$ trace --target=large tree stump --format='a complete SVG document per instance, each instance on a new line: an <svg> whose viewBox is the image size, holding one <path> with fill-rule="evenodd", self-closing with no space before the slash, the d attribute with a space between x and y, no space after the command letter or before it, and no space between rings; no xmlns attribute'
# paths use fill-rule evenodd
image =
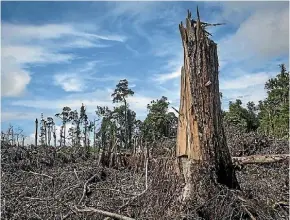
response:
<svg viewBox="0 0 290 220"><path fill-rule="evenodd" d="M218 67L217 44L208 37L209 33L204 28L209 25L200 21L198 10L197 11L197 20L192 20L190 11L186 20L186 29L181 22L179 26L184 50L184 65L181 70L181 93L178 130L177 139L177 156L182 159L184 177L186 184L183 195L183 202L196 196L193 195L199 194L199 198L205 201L211 197L218 185L229 188L236 189L240 187L236 178L225 136L222 121L218 74Z"/></svg>

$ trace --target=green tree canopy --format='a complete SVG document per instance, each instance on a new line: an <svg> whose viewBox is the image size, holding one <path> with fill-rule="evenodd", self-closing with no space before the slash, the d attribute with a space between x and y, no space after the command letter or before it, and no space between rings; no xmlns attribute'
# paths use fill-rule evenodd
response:
<svg viewBox="0 0 290 220"><path fill-rule="evenodd" d="M170 103L167 101L167 97L162 96L161 99L153 100L152 100L150 104L146 105L149 112L143 124L142 129L143 134L146 139L151 141L161 137L170 137L172 133L173 132L171 128L176 128L177 126L177 117L172 112L168 112L168 108Z"/></svg>
<svg viewBox="0 0 290 220"><path fill-rule="evenodd" d="M235 125L248 132L257 130L259 123L256 112L257 109L254 103L255 102L248 102L247 104L247 108L242 107L242 102L239 98L234 102L229 101L229 111L224 113L226 117L224 117L226 121Z"/></svg>
<svg viewBox="0 0 290 220"><path fill-rule="evenodd" d="M111 95L113 98L113 103L123 102L126 103L126 99L129 95L130 96L134 95L134 92L129 88L128 87L128 83L127 79L122 79L124 80L120 80L118 84L117 84L115 89L112 95Z"/></svg>
<svg viewBox="0 0 290 220"><path fill-rule="evenodd" d="M263 101L259 101L259 118L261 125L259 130L267 135L272 135L281 138L285 137L289 137L289 72L287 72L284 63L280 67L280 73L275 77L268 80L265 85L265 89L267 90L267 98Z"/></svg>

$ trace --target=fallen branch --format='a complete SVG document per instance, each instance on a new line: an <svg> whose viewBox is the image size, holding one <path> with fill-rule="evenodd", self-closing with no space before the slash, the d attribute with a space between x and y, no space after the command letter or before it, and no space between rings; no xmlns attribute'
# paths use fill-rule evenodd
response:
<svg viewBox="0 0 290 220"><path fill-rule="evenodd" d="M256 220L256 219L252 213L247 209L245 205L242 205L242 206L249 216L251 220Z"/></svg>
<svg viewBox="0 0 290 220"><path fill-rule="evenodd" d="M28 171L30 172L23 170L21 171L29 173L31 174L43 176L48 178L53 179L53 177L46 174L37 173L32 171Z"/></svg>
<svg viewBox="0 0 290 220"><path fill-rule="evenodd" d="M61 214L61 220L64 220L71 216L72 214L76 214L76 211L71 207L70 206L70 210L66 215L62 216Z"/></svg>
<svg viewBox="0 0 290 220"><path fill-rule="evenodd" d="M98 177L98 174L93 175L90 179L88 179L85 183L83 189L83 193L81 198L78 203L79 205L81 203L84 198L85 195L87 191L87 186L90 182L94 180L94 178Z"/></svg>
<svg viewBox="0 0 290 220"><path fill-rule="evenodd" d="M252 164L263 164L274 163L278 162L283 161L289 158L290 155L288 154L278 154L274 155L254 155L242 157L232 157L233 162L237 164L243 164L241 165Z"/></svg>
<svg viewBox="0 0 290 220"><path fill-rule="evenodd" d="M278 207L289 206L289 203L285 201L279 201L281 202L277 202L271 206L273 207L271 208L276 209Z"/></svg>
<svg viewBox="0 0 290 220"><path fill-rule="evenodd" d="M256 219L252 213L248 210L245 204L242 204L243 209L246 211L249 216L251 220L256 220ZM246 199L242 198L241 196L237 196L238 199L245 203L248 203Z"/></svg>
<svg viewBox="0 0 290 220"><path fill-rule="evenodd" d="M134 200L138 197L139 197L145 193L148 189L148 158L146 158L145 167L145 188L141 193L137 194L135 194L133 198L119 208L119 210L120 210L126 207Z"/></svg>
<svg viewBox="0 0 290 220"><path fill-rule="evenodd" d="M44 198L30 197L23 197L30 200L37 200L44 201L53 200L53 198Z"/></svg>
<svg viewBox="0 0 290 220"><path fill-rule="evenodd" d="M79 177L78 177L76 169L74 169L74 174L75 174L78 181L79 181Z"/></svg>
<svg viewBox="0 0 290 220"><path fill-rule="evenodd" d="M91 207L87 207L83 209L78 209L75 205L75 210L79 212L92 212L100 214L105 216L110 217L121 220L135 220L135 219L125 216L110 212L97 209Z"/></svg>

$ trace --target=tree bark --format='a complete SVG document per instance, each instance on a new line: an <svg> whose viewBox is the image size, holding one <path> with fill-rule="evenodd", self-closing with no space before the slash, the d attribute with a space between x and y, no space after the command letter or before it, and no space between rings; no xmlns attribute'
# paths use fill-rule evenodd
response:
<svg viewBox="0 0 290 220"><path fill-rule="evenodd" d="M87 122L85 119L84 126L84 148L87 149Z"/></svg>
<svg viewBox="0 0 290 220"><path fill-rule="evenodd" d="M56 129L54 124L53 128L53 132L54 144L55 149L56 147Z"/></svg>
<svg viewBox="0 0 290 220"><path fill-rule="evenodd" d="M36 117L35 124L35 145L37 148L37 144L38 132L38 121Z"/></svg>
<svg viewBox="0 0 290 220"><path fill-rule="evenodd" d="M80 130L80 119L77 119L77 146L79 147L81 145Z"/></svg>
<svg viewBox="0 0 290 220"><path fill-rule="evenodd" d="M11 140L13 141L11 141L13 146L14 144L14 131L12 126L11 133L11 138L12 136Z"/></svg>
<svg viewBox="0 0 290 220"><path fill-rule="evenodd" d="M127 103L125 98L124 97L125 112L124 117L125 115L125 149L129 148L128 147L127 144L128 146L128 140L127 125L128 125L127 122Z"/></svg>
<svg viewBox="0 0 290 220"><path fill-rule="evenodd" d="M63 145L65 148L66 144L66 122L64 122L63 125L63 141L64 145Z"/></svg>
<svg viewBox="0 0 290 220"><path fill-rule="evenodd" d="M95 124L96 120L94 118L94 126L93 133L94 131L93 138L93 147L95 150L96 146L96 122Z"/></svg>
<svg viewBox="0 0 290 220"><path fill-rule="evenodd" d="M51 124L49 124L48 127L48 146L50 146L51 140Z"/></svg>
<svg viewBox="0 0 290 220"><path fill-rule="evenodd" d="M45 120L44 122L44 126L45 140L45 144L47 147L47 124Z"/></svg>
<svg viewBox="0 0 290 220"><path fill-rule="evenodd" d="M190 11L186 20L186 29L181 22L179 26L184 50L184 65L181 69L181 92L177 140L177 156L181 159L186 185L184 190L183 201L193 198L193 194L197 194L205 200L209 199L218 185L223 185L229 188L235 189L239 189L239 186L226 142L222 121L218 73L218 67L217 44L209 38L204 26L200 21L198 11L197 12L197 21L191 19ZM199 186L204 183L203 187Z"/></svg>

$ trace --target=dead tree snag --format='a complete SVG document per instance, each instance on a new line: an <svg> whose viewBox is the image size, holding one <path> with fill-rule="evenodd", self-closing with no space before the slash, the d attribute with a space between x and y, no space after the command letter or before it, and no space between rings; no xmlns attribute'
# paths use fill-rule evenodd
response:
<svg viewBox="0 0 290 220"><path fill-rule="evenodd" d="M36 117L35 124L35 144L36 148L37 146L38 140L37 142L38 134L38 121Z"/></svg>
<svg viewBox="0 0 290 220"><path fill-rule="evenodd" d="M192 20L190 11L186 20L186 27L183 26L182 21L179 26L184 50L184 65L181 70L181 92L177 141L177 156L182 159L184 173L186 184L183 196L183 200L189 199L197 190L200 191L200 184L204 184L204 192L197 192L203 194L204 199L209 199L211 196L211 188L217 185L223 185L229 188L235 189L239 188L239 186L232 163L224 132L221 115L221 109L218 74L218 65L217 44L208 37L210 35L204 28L211 25L200 21L199 14L197 8L197 20ZM213 26L220 24L214 24Z"/></svg>

